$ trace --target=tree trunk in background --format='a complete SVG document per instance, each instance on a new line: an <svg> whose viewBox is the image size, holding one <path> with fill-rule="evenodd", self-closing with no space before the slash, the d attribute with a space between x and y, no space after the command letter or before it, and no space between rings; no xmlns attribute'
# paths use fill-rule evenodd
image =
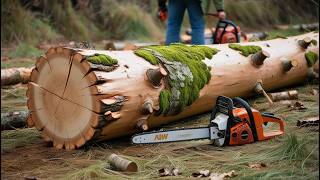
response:
<svg viewBox="0 0 320 180"><path fill-rule="evenodd" d="M156 113L159 108L159 93L167 84L160 78L168 73L157 66L152 65L142 58L137 56L131 51L106 51L75 49L59 47L49 49L45 55L37 60L36 67L32 72L27 94L28 98L28 107L31 113L29 124L42 131L42 135L45 141L52 141L56 148L74 149L83 145L86 141L95 140L105 140L134 133L141 130L155 127L190 116L210 111L214 106L217 96L222 95L233 97L237 96L246 97L254 94L254 89L259 82L266 91L291 85L304 81L308 75L308 65L304 55L308 51L312 51L319 55L319 45L310 45L305 49L300 46L298 41L307 37L318 40L319 33L309 33L304 35L282 39L276 39L267 41L244 43L259 46L264 50L260 55L244 57L239 52L229 48L228 44L208 46L221 50L210 59L205 59L204 63L211 68L211 80L202 88L198 99L177 115L157 116ZM105 54L119 61L116 65L103 66L89 62L88 57L99 54ZM254 65L251 59L260 57L267 54L271 55L260 65ZM296 65L288 69L283 67L283 61L295 61ZM147 78L156 77L152 84Z"/></svg>
<svg viewBox="0 0 320 180"><path fill-rule="evenodd" d="M11 68L9 69L1 69L1 85L3 86L8 85L12 85L20 83L28 83L30 79L30 75L33 68Z"/></svg>
<svg viewBox="0 0 320 180"><path fill-rule="evenodd" d="M26 122L29 115L28 111L14 111L16 112L2 113L1 114L1 130L11 130L13 129L26 127L27 123Z"/></svg>

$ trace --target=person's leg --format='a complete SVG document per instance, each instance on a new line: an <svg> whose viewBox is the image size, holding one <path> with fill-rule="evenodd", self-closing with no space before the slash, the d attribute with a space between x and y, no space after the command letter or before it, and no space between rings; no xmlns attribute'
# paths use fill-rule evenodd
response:
<svg viewBox="0 0 320 180"><path fill-rule="evenodd" d="M192 44L204 44L204 33L205 23L203 15L203 13L200 0L188 0L187 6L189 17L190 22L192 30Z"/></svg>
<svg viewBox="0 0 320 180"><path fill-rule="evenodd" d="M186 3L185 0L169 0L168 9L168 20L166 36L166 44L168 45L171 43L175 43L180 41L180 31L181 25L186 7Z"/></svg>

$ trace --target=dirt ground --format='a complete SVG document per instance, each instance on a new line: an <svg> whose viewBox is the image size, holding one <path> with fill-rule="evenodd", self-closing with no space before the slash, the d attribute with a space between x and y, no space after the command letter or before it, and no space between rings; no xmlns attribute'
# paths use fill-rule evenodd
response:
<svg viewBox="0 0 320 180"><path fill-rule="evenodd" d="M286 135L272 140L241 146L215 147L207 140L151 145L131 145L128 137L88 145L80 149L72 151L56 150L43 142L38 131L34 129L20 129L1 132L1 179L107 179L142 179L159 178L158 170L165 167L170 168L177 167L182 174L178 176L161 177L161 179L183 179L192 178L191 173L204 169L210 170L210 172L223 173L234 169L237 176L231 179L287 179L291 178L298 179L319 179L319 127L306 127L300 128L296 127L296 121L300 119L319 115L318 95L311 94L313 89L319 91L319 84L314 82L302 84L282 90L297 89L299 93L299 100L308 109L297 110L280 103L270 106L264 97L253 97L249 99L250 104L258 110L272 112L284 119L286 123ZM112 152L136 162L139 168L138 173L125 173L114 170L106 159ZM169 124L162 128L166 129L206 125L209 120L210 112L183 120L179 122ZM2 100L15 99L7 94L10 88L1 91ZM12 102L4 104L1 108L14 109L20 109L19 105L12 106ZM253 163L263 163L267 166L258 169L247 166ZM18 84L15 89L23 94L25 87ZM21 93L14 93L17 97Z"/></svg>

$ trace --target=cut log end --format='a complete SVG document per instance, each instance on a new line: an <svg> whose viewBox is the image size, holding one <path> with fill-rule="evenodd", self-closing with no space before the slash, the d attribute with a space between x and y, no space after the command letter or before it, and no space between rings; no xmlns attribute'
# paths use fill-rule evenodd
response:
<svg viewBox="0 0 320 180"><path fill-rule="evenodd" d="M161 81L163 77L167 75L167 73L165 69L163 68L159 68L155 69L149 69L146 71L146 75L151 84L155 87L159 87L161 85Z"/></svg>
<svg viewBox="0 0 320 180"><path fill-rule="evenodd" d="M93 95L92 89L92 76L88 76L87 62L81 60L85 57L78 53L74 54L73 50L66 48L59 47L49 49L46 55L47 59L39 58L38 61L37 73L32 73L31 81L28 85L28 107L32 114L31 118L28 120L28 124L36 127L41 130L46 141L52 141L54 146L59 149L63 148L68 149L73 149L82 146L86 141L90 141L99 127L101 119L104 119L102 115L97 114L97 107L101 107L102 102ZM121 114L117 112L113 112L107 117L110 119L119 119ZM93 79L99 79L97 76ZM109 104L108 107L113 106Z"/></svg>
<svg viewBox="0 0 320 180"><path fill-rule="evenodd" d="M252 55L251 57L252 63L256 66L261 66L263 63L265 59L270 57L270 54L267 52L263 50L258 52L257 53Z"/></svg>

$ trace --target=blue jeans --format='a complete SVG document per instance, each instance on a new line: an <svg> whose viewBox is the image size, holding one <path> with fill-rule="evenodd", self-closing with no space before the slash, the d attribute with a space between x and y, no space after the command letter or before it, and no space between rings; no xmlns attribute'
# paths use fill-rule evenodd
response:
<svg viewBox="0 0 320 180"><path fill-rule="evenodd" d="M205 24L200 0L169 0L168 11L168 24L166 36L166 43L168 46L171 42L172 43L180 42L180 30L183 19L184 14L186 9L188 10L189 18L192 30L192 44L204 44L204 30Z"/></svg>

